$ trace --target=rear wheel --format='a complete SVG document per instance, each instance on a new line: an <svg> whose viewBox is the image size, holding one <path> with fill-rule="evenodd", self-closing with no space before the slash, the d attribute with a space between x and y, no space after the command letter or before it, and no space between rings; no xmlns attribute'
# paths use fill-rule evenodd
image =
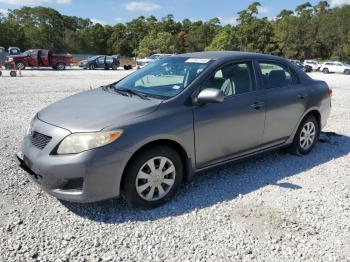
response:
<svg viewBox="0 0 350 262"><path fill-rule="evenodd" d="M10 71L10 76L12 77L16 77L17 75L16 71Z"/></svg>
<svg viewBox="0 0 350 262"><path fill-rule="evenodd" d="M350 75L350 69L346 69L344 72L344 74L349 75Z"/></svg>
<svg viewBox="0 0 350 262"><path fill-rule="evenodd" d="M89 70L94 70L95 69L95 65L94 64L90 64L89 66Z"/></svg>
<svg viewBox="0 0 350 262"><path fill-rule="evenodd" d="M112 68L113 70L117 70L118 69L118 65L114 64L113 63Z"/></svg>
<svg viewBox="0 0 350 262"><path fill-rule="evenodd" d="M17 63L15 64L17 69L22 70L26 69L25 68L25 66L24 62L20 61L17 61L19 62L15 62Z"/></svg>
<svg viewBox="0 0 350 262"><path fill-rule="evenodd" d="M56 69L59 70L65 70L65 64L63 63L59 63L56 65Z"/></svg>
<svg viewBox="0 0 350 262"><path fill-rule="evenodd" d="M328 74L329 72L328 68L324 68L322 71L323 73Z"/></svg>
<svg viewBox="0 0 350 262"><path fill-rule="evenodd" d="M158 206L168 201L176 192L182 183L183 175L183 163L178 153L170 147L164 146L157 146L141 152L134 158L127 168L122 189L123 195L129 205L136 207L153 208Z"/></svg>
<svg viewBox="0 0 350 262"><path fill-rule="evenodd" d="M292 146L293 152L300 155L304 155L308 154L312 150L316 143L319 137L319 124L316 118L312 115L307 115L301 123L298 129L293 142Z"/></svg>
<svg viewBox="0 0 350 262"><path fill-rule="evenodd" d="M2 75L2 71L0 71L0 78Z"/></svg>

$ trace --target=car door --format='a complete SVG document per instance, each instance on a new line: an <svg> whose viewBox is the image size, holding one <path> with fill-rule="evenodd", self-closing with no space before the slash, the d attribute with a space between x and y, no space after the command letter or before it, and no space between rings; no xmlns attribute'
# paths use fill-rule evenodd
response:
<svg viewBox="0 0 350 262"><path fill-rule="evenodd" d="M338 73L343 73L343 65L340 63L335 63L335 72Z"/></svg>
<svg viewBox="0 0 350 262"><path fill-rule="evenodd" d="M263 146L273 146L285 142L292 134L307 107L307 100L308 96L306 88L301 84L295 72L287 65L273 61L258 61L258 63L265 90L266 113L266 117L263 141Z"/></svg>
<svg viewBox="0 0 350 262"><path fill-rule="evenodd" d="M202 168L206 166L230 159L243 154L258 147L262 141L265 117L265 111L264 102L262 98L262 91L258 87L254 71L253 63L250 61L245 62L239 62L226 65L215 71L201 87L201 90L208 88L214 88L221 89L225 95L225 99L222 103L199 106L193 109L196 156L196 162L197 168Z"/></svg>
<svg viewBox="0 0 350 262"><path fill-rule="evenodd" d="M32 50L28 56L27 62L28 64L28 66L35 67L39 66L38 65L38 51L36 50Z"/></svg>
<svg viewBox="0 0 350 262"><path fill-rule="evenodd" d="M98 68L105 68L105 56L101 56L97 58L96 63Z"/></svg>

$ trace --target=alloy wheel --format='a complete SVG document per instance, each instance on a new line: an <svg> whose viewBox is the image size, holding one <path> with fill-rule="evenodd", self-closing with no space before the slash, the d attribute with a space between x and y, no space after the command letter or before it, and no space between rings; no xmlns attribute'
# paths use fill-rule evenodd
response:
<svg viewBox="0 0 350 262"><path fill-rule="evenodd" d="M316 128L314 123L312 122L306 122L302 129L300 133L300 140L299 138L300 143L300 147L304 150L308 150L313 144L315 140L316 136Z"/></svg>

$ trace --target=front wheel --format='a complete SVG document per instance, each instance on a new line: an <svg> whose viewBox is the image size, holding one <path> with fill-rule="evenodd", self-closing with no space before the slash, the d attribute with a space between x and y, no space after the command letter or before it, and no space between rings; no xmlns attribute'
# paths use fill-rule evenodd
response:
<svg viewBox="0 0 350 262"><path fill-rule="evenodd" d="M349 75L350 75L350 69L346 69L344 72L344 74Z"/></svg>
<svg viewBox="0 0 350 262"><path fill-rule="evenodd" d="M293 152L300 155L305 155L311 152L311 151L315 145L319 137L319 125L317 119L312 115L308 115L310 116L305 117L303 121L301 123L298 129L293 142L292 147Z"/></svg>
<svg viewBox="0 0 350 262"><path fill-rule="evenodd" d="M128 204L134 207L153 208L158 206L168 201L176 192L182 183L183 177L183 163L178 153L170 147L164 146L157 146L141 152L133 159L126 171L124 182L122 188L122 193Z"/></svg>
<svg viewBox="0 0 350 262"><path fill-rule="evenodd" d="M56 65L56 69L59 70L65 70L65 66L66 67L64 63L59 63Z"/></svg>
<svg viewBox="0 0 350 262"><path fill-rule="evenodd" d="M95 65L94 64L90 64L89 66L89 70L94 70L95 69Z"/></svg>
<svg viewBox="0 0 350 262"><path fill-rule="evenodd" d="M15 64L17 69L21 70L25 70L25 66L26 67L24 63L25 62L20 61L19 62L15 62L17 63Z"/></svg>
<svg viewBox="0 0 350 262"><path fill-rule="evenodd" d="M323 73L328 74L329 72L328 68L324 68L322 71Z"/></svg>

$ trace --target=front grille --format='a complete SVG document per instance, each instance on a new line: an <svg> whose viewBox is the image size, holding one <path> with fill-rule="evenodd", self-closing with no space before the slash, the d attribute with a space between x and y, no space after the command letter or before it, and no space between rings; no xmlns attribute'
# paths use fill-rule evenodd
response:
<svg viewBox="0 0 350 262"><path fill-rule="evenodd" d="M31 137L31 141L34 146L40 149L44 149L48 143L52 140L52 137L48 136L45 135L37 132L33 132L32 136Z"/></svg>

